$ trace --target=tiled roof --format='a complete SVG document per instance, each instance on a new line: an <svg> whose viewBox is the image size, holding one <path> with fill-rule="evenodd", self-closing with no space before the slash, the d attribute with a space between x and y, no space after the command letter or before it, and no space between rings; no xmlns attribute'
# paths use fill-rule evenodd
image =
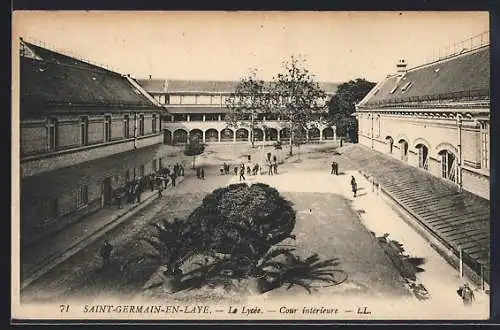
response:
<svg viewBox="0 0 500 330"><path fill-rule="evenodd" d="M152 93L162 93L166 92L166 80L152 79L136 79L136 80L147 92Z"/></svg>
<svg viewBox="0 0 500 330"><path fill-rule="evenodd" d="M39 115L50 106L69 108L79 106L86 111L98 111L102 112L103 108L130 108L135 107L156 109L155 105L146 98L142 92L137 89L124 77L119 74L103 70L95 70L79 65L70 65L57 62L42 61L29 58L21 57L20 68L20 84L21 112L22 116Z"/></svg>
<svg viewBox="0 0 500 330"><path fill-rule="evenodd" d="M462 97L489 97L490 77L490 51L488 46L433 63L410 69L402 76L395 75L389 76L383 81L375 86L373 90L359 103L358 107L391 103L439 99L458 99Z"/></svg>
<svg viewBox="0 0 500 330"><path fill-rule="evenodd" d="M491 229L490 224L491 219L489 201L466 191L459 192L457 187L424 171L364 146L357 144L346 148L342 155L350 159L351 163L355 163L360 171L374 177L375 181L379 183L382 189L386 193L408 212L413 215L424 228L458 255L462 248L466 260L473 269L479 272L478 265L485 265L485 271L489 273L490 257L489 259Z"/></svg>
<svg viewBox="0 0 500 330"><path fill-rule="evenodd" d="M228 94L233 92L236 88L238 81L221 81L187 80L171 80L149 79L137 79L138 83L147 91L151 93L217 93ZM328 94L332 94L336 92L339 83L320 83L321 88L325 90Z"/></svg>

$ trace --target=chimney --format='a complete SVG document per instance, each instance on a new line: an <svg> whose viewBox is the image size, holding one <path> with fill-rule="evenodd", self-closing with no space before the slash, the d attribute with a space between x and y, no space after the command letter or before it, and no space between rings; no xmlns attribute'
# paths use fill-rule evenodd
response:
<svg viewBox="0 0 500 330"><path fill-rule="evenodd" d="M400 59L396 65L397 71L398 74L403 75L406 73L407 69L407 64L405 60L404 59Z"/></svg>
<svg viewBox="0 0 500 330"><path fill-rule="evenodd" d="M149 76L149 80L153 79L152 78L151 73Z"/></svg>

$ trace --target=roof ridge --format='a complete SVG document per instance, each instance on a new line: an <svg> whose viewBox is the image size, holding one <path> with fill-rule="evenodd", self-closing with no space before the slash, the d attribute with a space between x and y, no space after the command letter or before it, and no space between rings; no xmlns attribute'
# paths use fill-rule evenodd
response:
<svg viewBox="0 0 500 330"><path fill-rule="evenodd" d="M408 69L405 71L407 72L433 65L445 62L456 59L463 56L468 56L483 50L487 49L491 46L489 45L485 45L483 46L468 50L464 52L456 54L453 54L443 58L430 62L424 63ZM396 72L394 75L398 75Z"/></svg>

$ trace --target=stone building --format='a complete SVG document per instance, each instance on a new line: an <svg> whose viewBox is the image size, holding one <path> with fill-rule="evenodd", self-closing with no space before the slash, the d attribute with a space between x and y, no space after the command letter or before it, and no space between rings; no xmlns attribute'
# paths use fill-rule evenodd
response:
<svg viewBox="0 0 500 330"><path fill-rule="evenodd" d="M190 135L196 135L205 142L227 143L246 142L250 141L251 137L248 127L233 128L228 126L224 118L228 110L225 106L226 100L239 83L235 81L201 81L179 80L164 80L150 79L139 79L138 83L160 103L164 105L168 110L169 115L162 122L166 143L185 143ZM284 122L274 115L259 114L258 120L262 121L254 130L254 141L258 143L288 139L289 133ZM336 131L334 126L320 125L317 127L313 127L303 134L312 141L336 140ZM338 84L332 83L321 83L320 85L330 98L336 91Z"/></svg>
<svg viewBox="0 0 500 330"><path fill-rule="evenodd" d="M20 40L20 187L21 239L23 245L36 241L112 203L114 191L128 181L148 174L162 166L162 159L158 157L157 148L162 142L160 119L163 109L131 78L25 41Z"/></svg>
<svg viewBox="0 0 500 330"><path fill-rule="evenodd" d="M490 49L487 44L479 47L464 49L439 60L408 69L404 59L397 64L397 73L389 75L375 86L357 106L356 116L359 124L359 143L408 163L456 185L483 198L489 199L490 145Z"/></svg>

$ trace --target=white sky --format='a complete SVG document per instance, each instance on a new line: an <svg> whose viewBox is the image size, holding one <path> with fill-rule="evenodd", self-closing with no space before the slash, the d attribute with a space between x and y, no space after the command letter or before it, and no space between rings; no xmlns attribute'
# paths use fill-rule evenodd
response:
<svg viewBox="0 0 500 330"><path fill-rule="evenodd" d="M13 25L14 42L20 35L27 40L43 41L50 48L70 53L84 59L108 66L121 73L128 73L137 78L146 78L150 73L153 78L210 80L238 80L252 68L257 68L260 77L267 80L280 71L282 61L293 55L301 54L306 57L309 69L314 73L319 81L340 82L362 77L376 82L394 71L398 59L405 58L410 67L426 63L433 54L451 44L489 30L489 14L485 12L92 12L14 12Z"/></svg>

